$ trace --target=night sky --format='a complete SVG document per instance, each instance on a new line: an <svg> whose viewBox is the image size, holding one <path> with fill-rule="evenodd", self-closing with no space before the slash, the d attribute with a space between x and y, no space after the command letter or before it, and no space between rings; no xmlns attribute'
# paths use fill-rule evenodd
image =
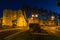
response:
<svg viewBox="0 0 60 40"><path fill-rule="evenodd" d="M54 12L60 13L60 7L57 6L57 1L55 0L0 0L0 16L2 16L4 8L5 9L9 9L16 10L20 9L23 4L28 5L31 7L33 7L37 6L39 8L43 8L48 10L49 11L50 10Z"/></svg>

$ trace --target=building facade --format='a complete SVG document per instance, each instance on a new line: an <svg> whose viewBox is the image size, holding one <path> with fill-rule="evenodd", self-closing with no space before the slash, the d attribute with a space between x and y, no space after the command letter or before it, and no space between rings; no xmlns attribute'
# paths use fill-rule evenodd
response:
<svg viewBox="0 0 60 40"><path fill-rule="evenodd" d="M10 10L5 9L3 12L3 19L2 24L4 27L7 26L12 27L17 27L22 28L23 26L26 27L27 25L26 19L25 18L23 14L24 14L25 14L25 11L19 10L12 10L8 9ZM23 13L23 12L24 12L24 13ZM4 26L4 25L5 25L5 26Z"/></svg>

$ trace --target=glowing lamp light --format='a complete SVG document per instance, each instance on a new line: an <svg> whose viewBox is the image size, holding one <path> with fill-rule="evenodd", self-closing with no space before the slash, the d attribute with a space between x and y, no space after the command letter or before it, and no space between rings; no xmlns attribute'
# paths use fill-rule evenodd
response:
<svg viewBox="0 0 60 40"><path fill-rule="evenodd" d="M36 17L38 17L37 13L35 16Z"/></svg>
<svg viewBox="0 0 60 40"><path fill-rule="evenodd" d="M34 15L31 16L34 17Z"/></svg>
<svg viewBox="0 0 60 40"><path fill-rule="evenodd" d="M53 16L51 16L51 20L54 20L55 17Z"/></svg>

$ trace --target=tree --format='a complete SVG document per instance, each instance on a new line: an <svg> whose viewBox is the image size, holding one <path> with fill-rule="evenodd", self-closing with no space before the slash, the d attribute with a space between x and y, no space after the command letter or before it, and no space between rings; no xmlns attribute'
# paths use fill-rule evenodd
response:
<svg viewBox="0 0 60 40"><path fill-rule="evenodd" d="M35 7L33 8L31 8L30 12L31 10L31 14L36 13L37 13L37 9L39 8Z"/></svg>
<svg viewBox="0 0 60 40"><path fill-rule="evenodd" d="M39 16L41 17L44 15L42 15L44 11L43 8L39 8L41 9L38 9ZM42 18L42 19L43 19L44 18Z"/></svg>
<svg viewBox="0 0 60 40"><path fill-rule="evenodd" d="M27 23L28 23L27 17L28 19L27 14L30 8L30 6L26 5L28 6L24 5L22 7L23 14L25 18ZM25 14L24 12L25 10Z"/></svg>
<svg viewBox="0 0 60 40"><path fill-rule="evenodd" d="M58 14L55 12L53 12L54 16L55 16L55 20L58 21Z"/></svg>
<svg viewBox="0 0 60 40"><path fill-rule="evenodd" d="M53 14L54 13L50 10L48 14L49 16L49 20Z"/></svg>
<svg viewBox="0 0 60 40"><path fill-rule="evenodd" d="M47 20L48 20L49 13L48 15L48 10L45 9L44 12L44 14Z"/></svg>
<svg viewBox="0 0 60 40"><path fill-rule="evenodd" d="M60 14L58 15L59 17L59 22L60 20Z"/></svg>

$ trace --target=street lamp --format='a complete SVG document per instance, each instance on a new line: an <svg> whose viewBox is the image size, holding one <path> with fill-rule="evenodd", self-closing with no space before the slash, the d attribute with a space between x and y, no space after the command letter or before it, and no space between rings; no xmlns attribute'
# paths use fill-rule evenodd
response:
<svg viewBox="0 0 60 40"><path fill-rule="evenodd" d="M33 13L32 16L33 17L34 17Z"/></svg>
<svg viewBox="0 0 60 40"><path fill-rule="evenodd" d="M35 16L36 17L38 17L37 13Z"/></svg>
<svg viewBox="0 0 60 40"><path fill-rule="evenodd" d="M51 16L51 20L54 20L56 18L53 16Z"/></svg>

